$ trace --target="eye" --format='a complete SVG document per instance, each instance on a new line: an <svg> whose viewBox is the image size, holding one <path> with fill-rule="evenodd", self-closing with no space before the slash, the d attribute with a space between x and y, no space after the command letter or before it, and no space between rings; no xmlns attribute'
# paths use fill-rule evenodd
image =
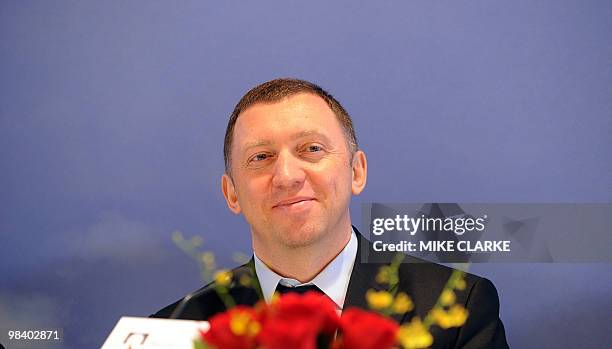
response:
<svg viewBox="0 0 612 349"><path fill-rule="evenodd" d="M249 162L260 162L266 160L271 157L271 155L267 153L259 153L257 154L256 154L249 159Z"/></svg>
<svg viewBox="0 0 612 349"><path fill-rule="evenodd" d="M313 153L318 152L323 150L324 149L320 146L315 144L311 144L306 147L306 151L309 152Z"/></svg>
<svg viewBox="0 0 612 349"><path fill-rule="evenodd" d="M317 143L308 143L303 146L300 151L301 155L305 160L309 161L314 162L318 161L324 157L326 153L325 147Z"/></svg>

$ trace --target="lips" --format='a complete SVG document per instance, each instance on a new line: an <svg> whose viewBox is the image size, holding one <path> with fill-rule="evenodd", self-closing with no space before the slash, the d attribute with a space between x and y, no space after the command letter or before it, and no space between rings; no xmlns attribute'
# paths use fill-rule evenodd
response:
<svg viewBox="0 0 612 349"><path fill-rule="evenodd" d="M314 200L314 198L310 197L295 197L287 199L278 202L272 207L274 208L289 207L294 204L300 203L301 202Z"/></svg>

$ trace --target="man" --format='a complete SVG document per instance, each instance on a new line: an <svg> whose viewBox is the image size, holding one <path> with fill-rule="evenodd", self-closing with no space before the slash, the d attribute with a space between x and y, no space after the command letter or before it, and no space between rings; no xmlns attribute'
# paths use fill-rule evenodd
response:
<svg viewBox="0 0 612 349"><path fill-rule="evenodd" d="M254 255L250 263L233 270L236 277L245 274L253 277L260 286L255 288L237 287L230 291L237 304L254 304L261 296L269 302L275 291L286 292L314 289L329 296L335 303L339 312L350 306L366 308L365 292L369 289L382 289L374 280L381 265L361 262L361 248L371 246L351 224L349 205L352 195L359 195L366 185L367 165L365 153L359 149L350 116L335 98L315 84L295 79L276 79L253 88L239 101L229 120L224 145L225 173L222 177L222 190L229 209L236 214L242 214L250 225ZM458 295L457 301L471 312L463 328L448 330L433 329L435 348L507 348L503 326L498 315L498 298L494 286L485 279L468 274L466 291ZM432 263L403 263L400 268L400 290L409 294L415 303L415 309L404 316L395 317L398 322L404 322L416 315L424 316L433 306L452 270ZM169 317L173 314L182 318L205 319L225 309L212 284L197 292L189 302L177 302L159 311L154 317Z"/></svg>

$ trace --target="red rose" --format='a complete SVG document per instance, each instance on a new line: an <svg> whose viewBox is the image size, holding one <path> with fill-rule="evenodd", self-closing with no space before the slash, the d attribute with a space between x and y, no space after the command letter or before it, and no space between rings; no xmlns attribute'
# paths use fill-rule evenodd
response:
<svg viewBox="0 0 612 349"><path fill-rule="evenodd" d="M318 337L322 335L331 340L339 324L339 318L336 312L336 306L328 297L316 292L308 292L303 295L293 294L287 294L283 296L269 307L264 315L265 319L265 324L259 337L260 344L267 349L284 349L288 348L303 349L316 349Z"/></svg>
<svg viewBox="0 0 612 349"><path fill-rule="evenodd" d="M357 349L388 349L393 348L396 343L396 335L399 328L398 324L392 320L376 313L366 311L356 308L351 308L344 311L340 320L341 337L344 348Z"/></svg>
<svg viewBox="0 0 612 349"><path fill-rule="evenodd" d="M208 344L219 349L253 349L256 345L256 338L261 328L258 314L251 308L243 306L236 306L228 311L215 315L209 320L210 328L207 332L201 334L203 340Z"/></svg>

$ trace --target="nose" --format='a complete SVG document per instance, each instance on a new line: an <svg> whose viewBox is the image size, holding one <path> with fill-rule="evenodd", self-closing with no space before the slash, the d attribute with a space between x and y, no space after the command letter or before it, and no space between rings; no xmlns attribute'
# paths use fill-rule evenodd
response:
<svg viewBox="0 0 612 349"><path fill-rule="evenodd" d="M303 185L305 178L305 173L299 158L287 151L283 151L278 154L275 163L275 165L272 184L276 189L289 191L293 189L298 189Z"/></svg>

